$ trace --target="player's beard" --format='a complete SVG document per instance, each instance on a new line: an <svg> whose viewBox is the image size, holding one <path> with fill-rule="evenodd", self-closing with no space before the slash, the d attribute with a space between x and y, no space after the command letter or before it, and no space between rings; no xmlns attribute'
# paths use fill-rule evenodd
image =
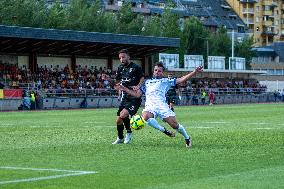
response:
<svg viewBox="0 0 284 189"><path fill-rule="evenodd" d="M131 63L127 61L126 62L122 62L123 66L125 66L125 67L129 65Z"/></svg>

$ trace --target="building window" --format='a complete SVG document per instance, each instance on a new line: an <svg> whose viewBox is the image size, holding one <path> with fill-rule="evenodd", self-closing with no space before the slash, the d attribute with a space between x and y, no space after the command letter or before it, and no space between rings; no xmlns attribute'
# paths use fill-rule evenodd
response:
<svg viewBox="0 0 284 189"><path fill-rule="evenodd" d="M259 6L256 6L256 12L259 12L260 9Z"/></svg>
<svg viewBox="0 0 284 189"><path fill-rule="evenodd" d="M275 70L273 69L268 69L267 72L268 75L275 75Z"/></svg>
<svg viewBox="0 0 284 189"><path fill-rule="evenodd" d="M281 69L276 69L275 72L276 70L275 74L278 75L283 75L283 70Z"/></svg>
<svg viewBox="0 0 284 189"><path fill-rule="evenodd" d="M258 23L260 19L258 18L260 17L256 17L256 22Z"/></svg>

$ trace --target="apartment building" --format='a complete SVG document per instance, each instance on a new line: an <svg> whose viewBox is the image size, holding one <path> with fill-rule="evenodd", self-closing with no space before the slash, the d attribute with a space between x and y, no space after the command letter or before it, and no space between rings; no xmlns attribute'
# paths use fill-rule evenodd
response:
<svg viewBox="0 0 284 189"><path fill-rule="evenodd" d="M284 0L226 0L229 4L244 22L249 30L250 35L254 35L255 46L265 46L270 45L275 42L284 41Z"/></svg>

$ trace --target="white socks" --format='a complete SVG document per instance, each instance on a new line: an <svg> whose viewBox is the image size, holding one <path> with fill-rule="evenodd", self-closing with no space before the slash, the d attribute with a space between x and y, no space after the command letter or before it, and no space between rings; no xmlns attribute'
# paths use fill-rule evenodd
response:
<svg viewBox="0 0 284 189"><path fill-rule="evenodd" d="M165 130L165 128L159 125L159 124L156 119L152 118L149 118L147 121L148 125L149 125L154 128L160 130L162 132L166 131Z"/></svg>
<svg viewBox="0 0 284 189"><path fill-rule="evenodd" d="M185 139L190 139L190 138L185 129L181 124L179 124L179 128L177 129L176 129L179 133L183 135Z"/></svg>
<svg viewBox="0 0 284 189"><path fill-rule="evenodd" d="M148 125L163 132L165 131L165 128L159 125L159 124L156 119L152 118L149 118L147 121ZM190 138L185 129L180 123L178 129L176 129L179 133L183 135L185 139L190 139Z"/></svg>

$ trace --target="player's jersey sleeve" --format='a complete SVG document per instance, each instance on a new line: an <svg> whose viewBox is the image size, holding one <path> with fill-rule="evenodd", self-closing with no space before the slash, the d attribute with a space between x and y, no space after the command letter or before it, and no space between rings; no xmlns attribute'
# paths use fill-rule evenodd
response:
<svg viewBox="0 0 284 189"><path fill-rule="evenodd" d="M142 93L143 94L147 93L146 92L146 89L145 80L141 86L140 85L140 90Z"/></svg>

